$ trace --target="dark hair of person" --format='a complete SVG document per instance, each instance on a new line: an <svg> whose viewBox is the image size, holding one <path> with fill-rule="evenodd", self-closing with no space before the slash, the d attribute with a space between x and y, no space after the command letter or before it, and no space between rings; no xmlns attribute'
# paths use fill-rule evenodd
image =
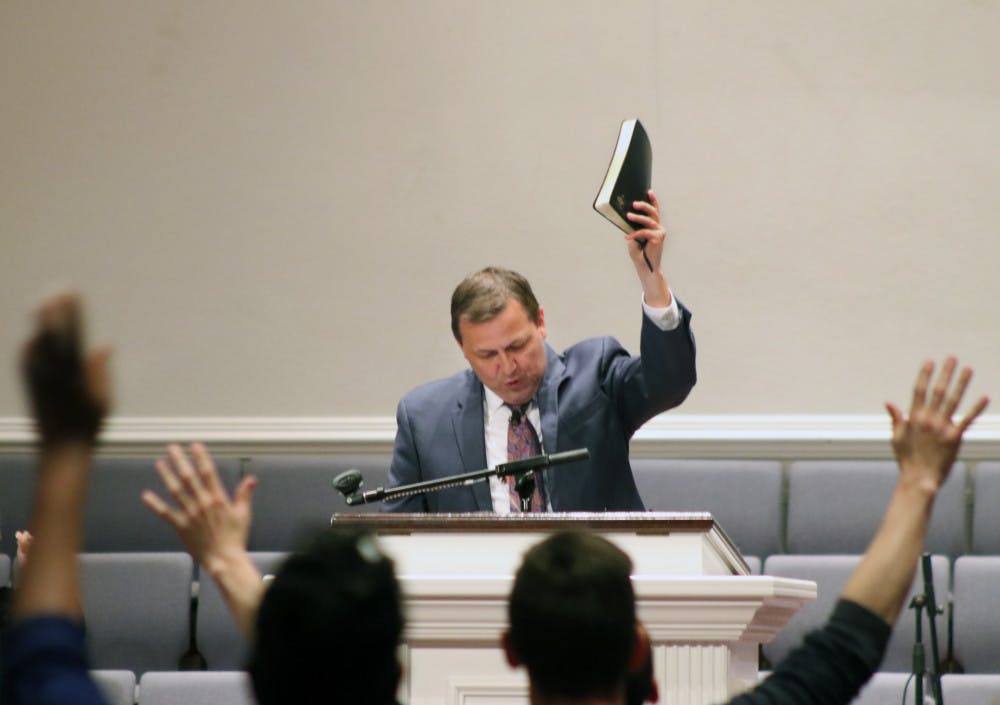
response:
<svg viewBox="0 0 1000 705"><path fill-rule="evenodd" d="M473 323L479 323L490 320L503 311L510 299L518 301L523 307L532 321L538 324L539 316L539 305L527 279L517 272L499 267L487 267L468 276L457 286L453 293L451 303L451 325L453 334L456 340L461 343L459 324L463 319Z"/></svg>
<svg viewBox="0 0 1000 705"><path fill-rule="evenodd" d="M509 602L510 643L527 669L532 686L541 696L551 698L612 697L622 692L635 640L636 626L634 595L630 578L632 563L628 556L610 542L596 535L580 532L562 532L553 535L528 551L516 575Z"/></svg>
<svg viewBox="0 0 1000 705"><path fill-rule="evenodd" d="M370 535L361 532L328 529L320 533L306 550L292 555L282 566L265 592L257 618L255 640L248 668L257 700L261 705L284 703L337 703L341 705L389 705L395 702L400 673L397 652L404 626L400 592L392 560L383 555Z"/></svg>

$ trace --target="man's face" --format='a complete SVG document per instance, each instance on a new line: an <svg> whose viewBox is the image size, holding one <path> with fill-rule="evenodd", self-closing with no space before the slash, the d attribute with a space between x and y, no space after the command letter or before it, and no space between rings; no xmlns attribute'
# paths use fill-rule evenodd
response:
<svg viewBox="0 0 1000 705"><path fill-rule="evenodd" d="M492 319L478 323L469 322L463 318L459 322L462 352L480 381L507 403L515 406L524 404L533 398L541 382L546 362L544 312L540 307L537 324L531 320L521 303L514 299L509 299L504 309Z"/></svg>

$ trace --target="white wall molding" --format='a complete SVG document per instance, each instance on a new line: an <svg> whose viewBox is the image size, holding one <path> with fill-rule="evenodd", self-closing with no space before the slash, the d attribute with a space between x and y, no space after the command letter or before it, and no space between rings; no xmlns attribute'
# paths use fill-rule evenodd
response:
<svg viewBox="0 0 1000 705"><path fill-rule="evenodd" d="M637 457L717 458L812 458L891 457L888 417L880 415L698 415L664 414L647 423L632 440L632 454ZM391 453L396 421L391 417L113 417L103 433L102 453L116 455L157 453L165 443L198 440L209 444L220 454L288 453L292 454L337 453ZM965 459L1000 459L1000 414L980 418L968 433L960 455ZM24 417L0 417L0 452L22 452L32 448L32 424Z"/></svg>

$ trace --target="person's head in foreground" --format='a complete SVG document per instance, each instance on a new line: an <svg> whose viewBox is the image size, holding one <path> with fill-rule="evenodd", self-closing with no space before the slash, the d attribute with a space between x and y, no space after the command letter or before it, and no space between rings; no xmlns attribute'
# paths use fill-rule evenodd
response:
<svg viewBox="0 0 1000 705"><path fill-rule="evenodd" d="M529 550L516 574L509 602L509 631L503 635L503 647L511 666L524 665L528 672L533 702L573 699L602 699L623 701L628 672L638 667L646 651L647 637L637 624L631 579L632 563L627 555L604 538L583 532L565 532L552 535Z"/></svg>
<svg viewBox="0 0 1000 705"><path fill-rule="evenodd" d="M403 628L401 596L392 561L384 555L370 535L354 531L328 530L321 532L304 551L295 553L282 565L264 595L257 618L255 643L249 667L256 696L261 705L284 703L335 702L344 704L387 705L394 703L401 672L396 654Z"/></svg>

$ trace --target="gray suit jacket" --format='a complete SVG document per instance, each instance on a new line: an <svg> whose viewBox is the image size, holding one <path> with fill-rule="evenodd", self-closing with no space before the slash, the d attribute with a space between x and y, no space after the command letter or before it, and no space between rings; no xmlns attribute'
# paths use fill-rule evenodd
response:
<svg viewBox="0 0 1000 705"><path fill-rule="evenodd" d="M682 322L675 330L663 332L643 314L640 357L632 357L615 339L608 337L588 339L571 347L560 355L547 346L547 364L536 398L540 411L544 452L552 453L587 447L591 458L543 470L545 486L554 511L643 510L643 505L634 481L628 459L630 438L641 425L657 414L681 403L696 382L695 348L690 326L690 312L681 305ZM397 432L388 485L392 487L486 468L483 386L470 368L453 376L418 387L402 398L397 409ZM444 489L383 504L383 510L406 512L472 512L493 510L487 481L468 486Z"/></svg>

